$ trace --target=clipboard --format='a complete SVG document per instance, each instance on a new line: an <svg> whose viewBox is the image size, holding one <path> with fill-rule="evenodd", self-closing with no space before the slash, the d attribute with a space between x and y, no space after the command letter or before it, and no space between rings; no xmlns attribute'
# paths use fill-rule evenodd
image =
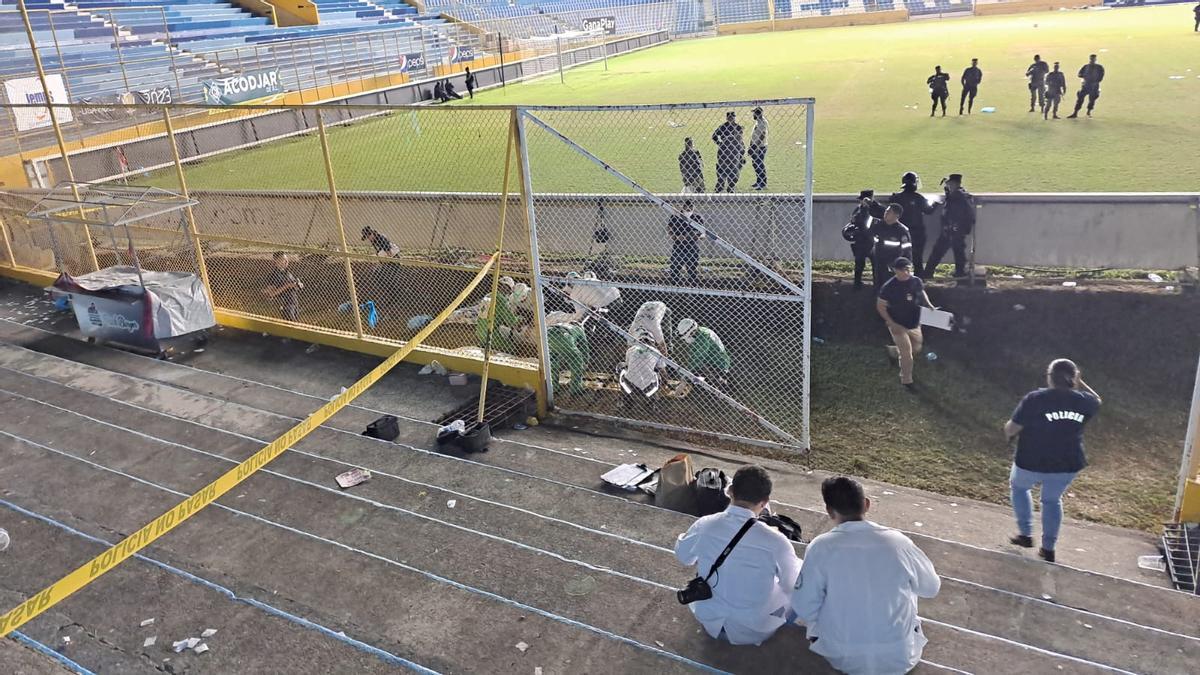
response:
<svg viewBox="0 0 1200 675"><path fill-rule="evenodd" d="M954 316L951 312L927 307L920 307L920 324L952 332L954 324Z"/></svg>

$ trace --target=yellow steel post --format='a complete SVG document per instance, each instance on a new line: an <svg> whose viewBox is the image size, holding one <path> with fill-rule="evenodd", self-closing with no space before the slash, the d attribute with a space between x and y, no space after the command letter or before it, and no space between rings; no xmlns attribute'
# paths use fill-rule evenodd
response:
<svg viewBox="0 0 1200 675"><path fill-rule="evenodd" d="M3 218L0 216L0 236L2 236L5 248L8 252L9 262L14 268L17 264L15 258L15 253L12 246L12 242Z"/></svg>
<svg viewBox="0 0 1200 675"><path fill-rule="evenodd" d="M527 240L530 256L530 279L534 309L534 316L538 335L539 373L538 384L536 388L537 415L544 418L549 412L551 406L553 391L549 383L551 375L548 347L546 343L546 334L545 315L539 298L542 298L539 254L536 242L536 225L532 203L533 199L531 177L528 171L528 152L527 141L523 133L523 121L518 121L519 111L514 110L512 123L519 152L517 165L521 184L521 197L526 216Z"/></svg>
<svg viewBox="0 0 1200 675"><path fill-rule="evenodd" d="M361 339L364 334L362 323L361 312L348 248L348 244L337 192L328 141L326 128L323 118L323 109L316 109L319 135L336 224L338 229L351 305L351 309L357 334Z"/></svg>
<svg viewBox="0 0 1200 675"><path fill-rule="evenodd" d="M72 185L72 192L76 202L80 202L80 195L74 177L73 171L58 118L57 112L52 100L45 73L37 47L28 12L24 0L17 0L18 8L23 20L38 77L44 93L46 105L68 178ZM94 247L90 227L84 223L83 227L89 258L94 270L100 270ZM80 219L85 218L81 205L78 210Z"/></svg>
<svg viewBox="0 0 1200 675"><path fill-rule="evenodd" d="M215 302L210 283L205 258L192 207L188 204L185 208L185 214L188 225L189 233L192 239L199 273L210 302ZM172 120L168 108L163 106L163 119L165 128L170 145L182 196L190 201L190 196L174 132Z"/></svg>
<svg viewBox="0 0 1200 675"><path fill-rule="evenodd" d="M509 190L509 181L512 150L516 141L515 130L515 112L510 114L510 122L505 157L501 198L499 229L496 247L497 254L493 275L488 315L487 339L484 346L484 358L477 422L481 424L484 420L491 353L491 347L495 337L495 324L496 308L499 302L498 291L500 277Z"/></svg>

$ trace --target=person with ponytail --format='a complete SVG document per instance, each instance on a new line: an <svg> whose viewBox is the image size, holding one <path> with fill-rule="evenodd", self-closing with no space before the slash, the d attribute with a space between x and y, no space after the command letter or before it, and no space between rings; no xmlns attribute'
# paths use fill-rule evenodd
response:
<svg viewBox="0 0 1200 675"><path fill-rule="evenodd" d="M1019 533L1010 538L1010 542L1021 547L1032 548L1033 507L1031 489L1041 484L1042 542L1037 555L1048 562L1055 562L1055 549L1062 518L1062 496L1078 474L1087 464L1084 449L1083 434L1086 423L1100 410L1101 398L1082 378L1081 371L1070 359L1057 359L1051 362L1046 372L1047 387L1028 392L1003 428L1008 441L1018 440L1010 475L1011 499Z"/></svg>

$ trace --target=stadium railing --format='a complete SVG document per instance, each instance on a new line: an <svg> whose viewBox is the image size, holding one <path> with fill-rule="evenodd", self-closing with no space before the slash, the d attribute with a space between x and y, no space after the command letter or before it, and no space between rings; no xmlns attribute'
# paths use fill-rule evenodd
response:
<svg viewBox="0 0 1200 675"><path fill-rule="evenodd" d="M198 202L186 210L130 226L138 262L148 269L190 271L204 279L224 325L381 354L400 346L469 282L498 248L500 273L516 291L495 324L489 324L490 287L481 288L412 357L460 372L481 373L488 347L491 376L510 385L532 387L562 411L782 448L807 448L812 101L788 100L676 106L542 107L324 105L215 107L129 105L143 121L124 142L91 152L77 168L73 157L48 164L50 185L85 177L103 158L111 172L94 185L146 185L176 192ZM58 271L76 275L134 261L130 247L77 223L33 221L26 215L43 190L0 192L0 273L45 283ZM770 122L769 188L742 195L682 195L678 154L686 136L697 139L712 188L713 130L734 110L750 136L752 108L762 106ZM671 349L661 357L661 393L648 397L623 393L620 371L635 367L627 353L629 324L642 302L654 299L673 309L660 326ZM705 234L698 245L696 276L671 277L665 272L677 255L669 226L689 198L696 199ZM732 358L732 372L691 353L692 345L673 333L679 320L690 317L717 334ZM212 139L230 134L229 119L237 119L242 133L302 121L303 131L257 146L210 153ZM284 300L263 294L278 251L291 256L290 270L302 283L293 317ZM584 313L566 297L582 289L617 291L625 301ZM58 119L83 115L85 106L53 106ZM745 183L754 180L753 161L737 167ZM9 105L8 112L21 116L37 108ZM562 326L571 315L584 329ZM597 274L579 280L572 272Z"/></svg>

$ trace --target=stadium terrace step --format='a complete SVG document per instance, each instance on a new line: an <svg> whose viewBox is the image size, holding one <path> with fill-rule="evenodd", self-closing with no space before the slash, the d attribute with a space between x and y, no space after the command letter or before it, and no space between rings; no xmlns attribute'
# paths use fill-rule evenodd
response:
<svg viewBox="0 0 1200 675"><path fill-rule="evenodd" d="M637 604L638 623L688 618L663 614L662 596L647 603L636 588L650 581L669 588L684 576L668 554L674 537L691 518L597 491L597 477L611 460L626 461L632 447L642 462L675 450L540 427L502 441L489 453L466 460L431 453L432 426L403 419L399 446L366 439L357 434L384 407L424 420L453 405L459 393L404 372L380 382L356 407L348 408L268 468L285 476L254 477L252 494L263 492L272 506L287 499L275 482L287 482L286 494L303 494L306 503L323 503L324 493L306 484L329 485L329 477L351 465L369 467L377 476L355 493L385 505L363 505L372 528L413 531L455 550L465 546L473 555L524 558L492 547L498 537L625 575L589 573L605 590ZM73 446L55 430L86 426L97 435L85 448L106 448L103 463L122 461L131 474L153 473L159 483L214 472L212 455L240 457L285 430L347 381L347 373L363 372L375 360L329 350L312 357L277 348L278 342L225 330L198 361L198 366L234 369L236 378L93 346L0 320L0 340L13 346L0 347L0 396L21 421L14 433L68 452ZM931 643L925 657L936 663L975 672L1016 672L1103 672L1102 664L1138 672L1184 672L1197 657L1198 605L1195 598L1156 587L921 535L913 538L929 553L945 578L941 597L921 605ZM787 465L772 465L784 511L805 522L807 539L823 527L811 504L815 477ZM750 669L751 663L725 661L711 645L661 630L657 638L680 654L723 668ZM587 596L555 610L603 627L615 620ZM397 508L481 531L486 544L462 541ZM868 485L872 493L894 492L893 499L940 505L943 498L888 486ZM804 648L781 635L760 652L772 659ZM569 563L548 564L541 553L531 582L551 568L570 577ZM704 461L730 469L740 459L710 452ZM963 512L1000 512L999 508L956 501ZM645 628L625 621L614 632L630 635ZM1070 525L1063 537L1086 537L1088 528ZM119 456L106 450L124 444L142 447ZM504 586L507 597L533 592L521 586ZM892 515L889 496L882 496L879 516ZM275 366L261 365L263 348L270 348ZM433 508L451 499L459 501L459 509ZM291 512L272 514L296 528ZM562 599L537 595L539 602L557 603ZM291 390L312 387L308 396ZM329 514L344 510L331 503Z"/></svg>

